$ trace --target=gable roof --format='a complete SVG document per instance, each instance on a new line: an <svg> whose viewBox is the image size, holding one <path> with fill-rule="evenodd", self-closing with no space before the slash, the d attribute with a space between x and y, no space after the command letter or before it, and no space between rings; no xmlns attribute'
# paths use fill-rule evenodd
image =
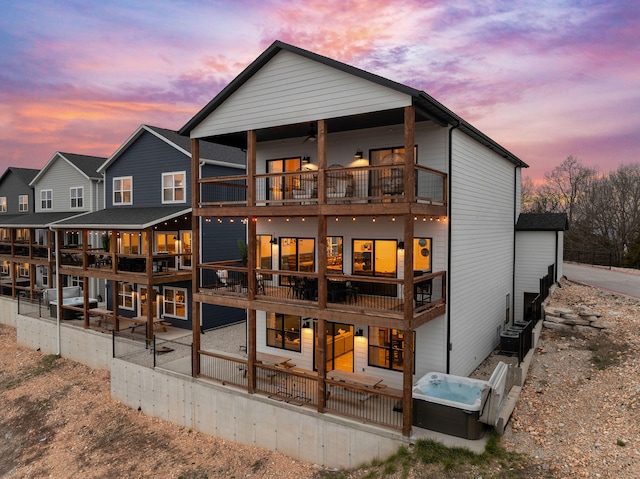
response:
<svg viewBox="0 0 640 479"><path fill-rule="evenodd" d="M15 174L27 185L29 185L33 179L38 174L40 170L36 169L24 168L12 167L8 167L5 171L0 178L0 184L4 180L7 175L11 172Z"/></svg>
<svg viewBox="0 0 640 479"><path fill-rule="evenodd" d="M105 158L93 156L61 152L56 152L47 163L32 179L29 186L34 186L42 176L53 164L61 159L67 162L83 176L90 180L100 180L102 179L101 175L97 172L97 168L104 162Z"/></svg>
<svg viewBox="0 0 640 479"><path fill-rule="evenodd" d="M185 159L191 159L191 140L175 131L150 125L142 124L133 133L111 156L98 167L98 171L102 173L114 162L145 132L149 133L161 140L185 155ZM209 161L223 166L236 167L242 166L244 169L245 154L237 148L204 141L200 143L200 156L202 161Z"/></svg>
<svg viewBox="0 0 640 479"><path fill-rule="evenodd" d="M416 109L416 114L424 120L430 120L441 126L452 125L503 157L520 167L529 167L523 161L458 116L425 92L357 68L352 66L280 41L276 41L268 48L179 130L179 134L186 136L220 106L274 57L281 51L287 51L304 57L393 90L410 96ZM331 131L341 131L340 128L353 129L353 119L342 125L336 124ZM363 124L362 128L376 125L380 127L378 118L369 119L370 124ZM229 140L237 145L241 144L237 137Z"/></svg>
<svg viewBox="0 0 640 479"><path fill-rule="evenodd" d="M565 231L569 229L568 218L567 213L520 213L515 229L517 231Z"/></svg>

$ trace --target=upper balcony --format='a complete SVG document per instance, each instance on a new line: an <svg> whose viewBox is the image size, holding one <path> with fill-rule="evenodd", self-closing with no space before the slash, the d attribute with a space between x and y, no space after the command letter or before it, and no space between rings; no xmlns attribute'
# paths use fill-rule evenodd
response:
<svg viewBox="0 0 640 479"><path fill-rule="evenodd" d="M303 169L293 172L258 174L254 175L255 187L255 206L262 207L266 206L329 205L376 205L406 201L404 186L405 166L401 164L354 167L344 167L340 165L333 165L324 170ZM200 208L234 208L251 206L248 196L248 183L251 179L246 175L198 179L201 186ZM414 165L414 186L415 203L433 207L432 214L445 216L447 208L447 174L421 165ZM320 185L324 185L324 195L320 195Z"/></svg>

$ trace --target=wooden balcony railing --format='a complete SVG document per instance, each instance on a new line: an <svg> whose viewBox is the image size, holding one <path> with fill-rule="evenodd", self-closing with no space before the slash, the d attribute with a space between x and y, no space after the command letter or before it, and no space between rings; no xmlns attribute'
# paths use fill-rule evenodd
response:
<svg viewBox="0 0 640 479"><path fill-rule="evenodd" d="M325 411L394 429L402 429L402 412L398 406L402 400L402 392L396 389L367 387L326 379L326 387L328 392L325 403ZM256 377L256 393L301 406L318 409L319 397L318 377L316 372L257 363L255 367ZM248 358L229 353L201 350L197 352L200 365L200 376L239 387L248 388Z"/></svg>
<svg viewBox="0 0 640 479"><path fill-rule="evenodd" d="M318 204L318 175L325 174L326 204L355 203L375 203L401 200L404 195L404 165L387 166L349 167L331 167L322 172L313 170L255 175L256 195L256 206L302 204ZM204 178L199 180L201 191L201 207L216 206L247 206L247 191L248 179L246 175L226 177ZM442 172L415 164L415 202L446 206L447 190L447 175Z"/></svg>
<svg viewBox="0 0 640 479"><path fill-rule="evenodd" d="M147 259L147 255L131 254L118 254L105 251L99 248L91 248L86 250L86 252L76 248L66 248L60 250L60 265L64 266L83 269L83 259L86 254L86 270L105 270L109 271L113 270L114 257L117 259L117 272L141 273L146 274ZM192 256L191 253L156 253L151 256L152 260L152 270L153 274L158 274L181 269L190 269Z"/></svg>
<svg viewBox="0 0 640 479"><path fill-rule="evenodd" d="M402 279L394 278L381 278L356 275L344 275L330 274L326 276L327 308L339 309L352 308L400 313L404 308L404 283ZM305 272L261 269L256 271L256 298L276 301L314 303L318 303L318 274L314 272ZM205 263L199 266L201 280L200 291L213 296L231 296L248 298L248 269L240 265L238 261ZM413 310L417 312L445 302L445 271L422 274L413 278L414 300Z"/></svg>

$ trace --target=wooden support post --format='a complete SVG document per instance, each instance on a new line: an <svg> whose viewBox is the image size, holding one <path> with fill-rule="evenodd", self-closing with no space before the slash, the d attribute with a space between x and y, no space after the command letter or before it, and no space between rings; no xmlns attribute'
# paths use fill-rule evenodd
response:
<svg viewBox="0 0 640 479"><path fill-rule="evenodd" d="M407 106L404 111L404 150L405 148L404 181L405 201L411 204L415 201L415 152L415 106Z"/></svg>
<svg viewBox="0 0 640 479"><path fill-rule="evenodd" d="M248 309L247 334L248 376L248 393L254 393L256 389L256 369L255 365L256 361L256 310L252 309Z"/></svg>
<svg viewBox="0 0 640 479"><path fill-rule="evenodd" d="M318 164L318 204L326 204L326 180L327 158L327 124L326 120L320 120L317 122L318 138L317 144Z"/></svg>
<svg viewBox="0 0 640 479"><path fill-rule="evenodd" d="M200 242L201 236L200 225L201 227L200 217L196 213L200 206L200 167L199 140L195 138L191 140L191 187L192 209L191 227L192 233L192 313L191 321L192 331L192 373L193 377L198 377L200 373L201 326L200 328L201 304L193 298L193 295L199 291L200 257Z"/></svg>
<svg viewBox="0 0 640 479"><path fill-rule="evenodd" d="M404 241L405 245L404 254L404 276L403 280L404 286L404 328L403 389L403 433L406 437L410 435L412 423L412 399L414 342L413 338L414 334L413 327L414 303L414 278L413 274L414 256L413 240L415 227L413 215L411 213L403 215L404 230Z"/></svg>
<svg viewBox="0 0 640 479"><path fill-rule="evenodd" d="M414 346L415 342L413 330L404 330L404 341L403 376L403 393L402 408L403 414L402 431L404 436L410 436L412 425L412 390L413 376L414 352Z"/></svg>

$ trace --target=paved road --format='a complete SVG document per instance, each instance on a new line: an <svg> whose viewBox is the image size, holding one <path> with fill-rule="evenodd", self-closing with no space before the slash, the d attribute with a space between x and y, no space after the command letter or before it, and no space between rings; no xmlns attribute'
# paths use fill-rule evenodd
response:
<svg viewBox="0 0 640 479"><path fill-rule="evenodd" d="M640 299L640 272L637 274L602 268L575 264L563 263L563 274L570 280L594 286L602 289L619 293L636 298Z"/></svg>

